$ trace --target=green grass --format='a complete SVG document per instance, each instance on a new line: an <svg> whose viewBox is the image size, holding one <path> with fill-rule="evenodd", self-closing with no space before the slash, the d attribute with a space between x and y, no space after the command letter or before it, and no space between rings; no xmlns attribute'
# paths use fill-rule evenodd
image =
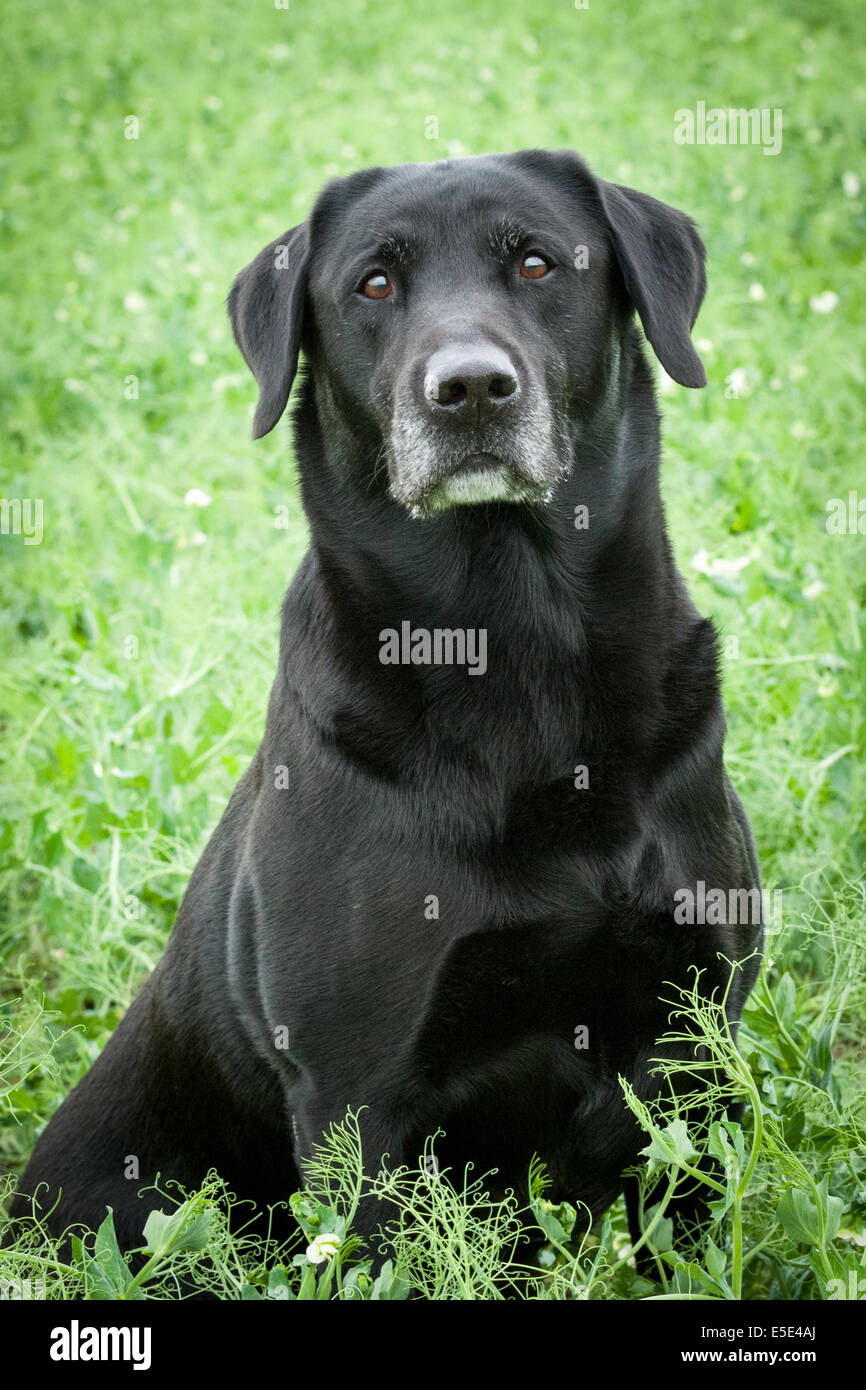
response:
<svg viewBox="0 0 866 1390"><path fill-rule="evenodd" d="M233 273L306 211L324 179L362 166L540 145L576 147L602 176L649 191L696 217L708 247L710 290L695 331L710 379L703 393L664 385L666 503L677 557L699 607L716 620L724 637L729 769L754 823L767 887L783 890L783 930L771 938L764 975L748 1009L741 1053L754 1091L743 1126L744 1156L759 1152L721 1242L725 1285L733 1294L737 1222L745 1254L738 1272L742 1297L824 1298L835 1271L864 1254L864 767L863 536L827 533L827 502L863 485L863 134L866 92L858 67L860 9L850 0L758 10L746 3L601 4L437 5L291 0L290 8L63 2L46 10L12 0L3 19L6 105L2 136L0 497L43 499L43 543L0 535L2 786L0 813L2 1028L0 1165L17 1174L53 1109L93 1059L161 952L192 867L260 736L276 657L280 597L307 543L285 425L254 446L248 437L255 389L232 342L223 304ZM646 1297L625 1260L622 1210L574 1265L574 1240L562 1240L551 1282L528 1296ZM676 109L706 105L783 108L783 151L775 158L754 147L677 146L672 137ZM409 1234L402 1255L417 1282L445 1297L492 1296L508 1284L500 1232L465 1199L461 1230L468 1279L421 1269ZM269 1256L246 1256L224 1237L209 1275L225 1297L257 1282ZM792 1202L811 1202L817 1240L800 1240ZM839 300L827 314L811 306L830 290ZM206 507L184 503L191 488L212 498ZM711 1281L714 1256L705 1250L696 1264ZM661 1261L676 1295L686 1278ZM128 116L139 118L138 140L123 138Z"/></svg>

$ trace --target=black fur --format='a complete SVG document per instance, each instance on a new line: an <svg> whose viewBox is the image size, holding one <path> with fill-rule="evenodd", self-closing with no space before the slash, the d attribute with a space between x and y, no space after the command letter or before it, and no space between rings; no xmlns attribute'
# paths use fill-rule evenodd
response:
<svg viewBox="0 0 866 1390"><path fill-rule="evenodd" d="M293 426L312 544L285 598L279 663L263 741L196 868L164 956L98 1059L42 1134L21 1187L28 1194L44 1182L63 1199L50 1224L99 1223L111 1204L123 1246L137 1245L148 1206L135 1195L157 1173L195 1185L214 1164L239 1194L267 1205L299 1186L298 1165L330 1123L360 1105L367 1163L417 1161L426 1135L441 1127L440 1162L498 1167L501 1185L521 1190L533 1152L548 1162L557 1195L604 1211L644 1142L620 1095L619 1073L650 1097L658 1084L646 1065L667 1022L666 983L689 984L696 964L707 993L728 983L724 956L745 959L760 945L760 927L676 925L672 911L680 887L752 888L760 879L747 819L722 767L724 727L713 627L695 611L671 556L658 487L659 418L633 310L670 375L689 387L706 381L688 334L704 295L704 248L690 220L648 196L603 183L571 152L532 152L365 171L327 185L307 222L270 246L237 278L229 300L236 338L261 387L254 434L270 431L284 411L302 347L306 361ZM494 419L431 404L428 367L439 350L506 353L520 391L480 401ZM382 665L380 633L409 620L415 628L487 630L487 673L456 665ZM466 456L489 459L514 482L528 468L530 499L434 507L437 489L464 469ZM754 960L736 976L728 1002L734 1026L756 972ZM372 302L358 288L378 268L391 276L392 295ZM520 275L521 254L542 253L551 269L537 281ZM123 1178L128 1154L139 1156L140 1182ZM589 1027L589 1048L574 1047L577 1026ZM281 1024L290 1032L287 1051L274 1046ZM589 786L575 787L575 767L586 766ZM424 916L434 894L439 918Z"/></svg>

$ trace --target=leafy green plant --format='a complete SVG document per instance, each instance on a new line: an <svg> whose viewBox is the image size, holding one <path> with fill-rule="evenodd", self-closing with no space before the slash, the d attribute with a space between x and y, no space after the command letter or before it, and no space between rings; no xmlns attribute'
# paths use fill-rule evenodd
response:
<svg viewBox="0 0 866 1390"><path fill-rule="evenodd" d="M824 1028L808 1047L798 1043L790 976L784 973L772 992L766 964L745 1024L754 1020L765 1050L752 1048L747 1057L735 1043L725 1016L725 999L703 997L698 973L691 990L681 991L680 1005L671 1017L679 1021L659 1042L692 1048L695 1056L687 1062L658 1057L655 1069L668 1085L664 1098L650 1105L640 1100L626 1080L620 1080L627 1103L651 1140L644 1150L648 1164L641 1174L642 1188L656 1187L660 1173L667 1180L664 1194L646 1215L641 1238L631 1253L645 1244L654 1252L663 1292L652 1297L743 1298L747 1265L783 1234L800 1250L808 1246L808 1266L816 1277L811 1296L826 1297L830 1281L850 1265L836 1243L847 1200L829 1192L829 1176L816 1177L818 1152L794 1153L785 1126L767 1100L767 1078L781 1078L826 1100L840 1121L847 1119L848 1134L842 1125L840 1150L863 1153L866 1133L852 1116L840 1113L842 1091L833 1076L832 1033ZM705 1236L701 1262L671 1247L673 1224L665 1214L686 1183L703 1189L715 1225ZM772 1197L774 1224L747 1249L747 1200L759 1194ZM723 1115L729 1104L746 1102L746 1122L717 1118L708 1125L690 1124L692 1116L703 1117L706 1109ZM804 1258L785 1250L786 1267L802 1270ZM687 1092L681 1082L694 1077L700 1084ZM802 1147L806 1126L799 1125L795 1134ZM767 1018L773 1019L779 1028L767 1030Z"/></svg>

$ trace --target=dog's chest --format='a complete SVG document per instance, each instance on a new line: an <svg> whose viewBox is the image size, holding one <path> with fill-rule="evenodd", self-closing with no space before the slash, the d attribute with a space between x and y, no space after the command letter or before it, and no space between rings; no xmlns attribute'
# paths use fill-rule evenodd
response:
<svg viewBox="0 0 866 1390"><path fill-rule="evenodd" d="M594 861L592 871L582 855L538 850L525 865L516 854L483 859L382 835L381 826L358 823L351 838L335 830L318 841L316 851L254 857L256 915L251 924L263 1005L270 1027L288 1026L293 1057L299 1065L332 1070L346 1085L408 1065L434 1085L444 1058L481 1066L535 1038L565 1055L569 1068L592 1048L593 1065L620 1048L610 1024L625 1015L638 1027L645 1000L656 995L646 975L655 973L651 959L637 960L628 934L612 915Z"/></svg>

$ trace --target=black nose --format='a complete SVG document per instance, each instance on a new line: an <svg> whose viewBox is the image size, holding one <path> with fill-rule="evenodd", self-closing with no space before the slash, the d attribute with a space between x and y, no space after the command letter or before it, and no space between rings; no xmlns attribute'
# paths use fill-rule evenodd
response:
<svg viewBox="0 0 866 1390"><path fill-rule="evenodd" d="M519 381L514 367L505 352L490 343L473 347L452 345L438 350L427 362L424 381L424 394L433 412L446 411L480 421L490 419L496 411L519 394Z"/></svg>

